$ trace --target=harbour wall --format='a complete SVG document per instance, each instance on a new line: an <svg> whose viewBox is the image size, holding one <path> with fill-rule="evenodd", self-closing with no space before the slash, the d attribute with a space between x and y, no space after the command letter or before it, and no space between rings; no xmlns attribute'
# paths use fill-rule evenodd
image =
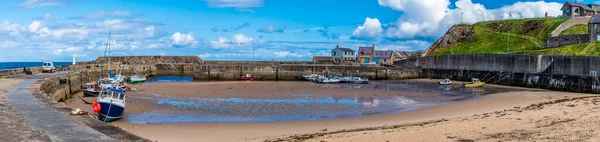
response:
<svg viewBox="0 0 600 142"><path fill-rule="evenodd" d="M222 64L201 65L187 64L156 64L156 75L177 75L194 76L194 80L235 80L238 75L252 74L254 76L254 80L275 81L289 81L300 80L300 75L315 74L332 74L330 75L358 76L376 80L390 80L414 78L419 77L420 69L395 68L389 67L368 67L352 66L322 65L323 64L315 65L277 65L245 64L228 64L230 65Z"/></svg>
<svg viewBox="0 0 600 142"><path fill-rule="evenodd" d="M488 83L506 85L548 89L563 91L589 93L600 93L600 81L598 77L600 57L586 56L553 56L531 55L453 55L449 56L434 56L395 62L395 65L407 68L418 68L422 69L421 77L442 79L447 78L455 80L468 81L472 78L478 78Z"/></svg>
<svg viewBox="0 0 600 142"><path fill-rule="evenodd" d="M375 80L393 80L402 79L417 78L421 75L421 70L415 68L411 69L405 68L379 67L340 66L334 65L304 65L300 64L296 65L277 65L277 66L262 64L200 64L178 63L172 64L134 65L113 65L111 71L114 72L120 72L127 76L134 72L147 76L174 75L194 76L194 80L219 81L231 81L236 80L237 75L253 74L255 80L270 81L291 81L300 80L300 75L313 74L351 75L365 77ZM56 101L63 101L72 98L74 94L80 92L86 87L85 83L97 80L100 76L100 66L95 64L84 64L80 65L69 66L68 71L57 73L52 77L45 79L40 86L40 90L50 98ZM107 74L106 69L102 73Z"/></svg>
<svg viewBox="0 0 600 142"><path fill-rule="evenodd" d="M92 68L88 68L87 65L76 65L68 67L74 70L70 71L66 71L57 73L53 76L45 79L41 84L40 91L45 94L50 98L56 101L62 101L67 100L71 98L73 94L80 92L86 87L85 84L92 81L97 81L100 77L100 72L102 71ZM123 66L120 68L114 68L110 70L113 72L120 72L125 75L129 75L134 72L138 72L139 74L143 74L149 76L153 76L156 69L153 65L139 65L137 66ZM103 74L106 75L107 74L107 70L102 70Z"/></svg>

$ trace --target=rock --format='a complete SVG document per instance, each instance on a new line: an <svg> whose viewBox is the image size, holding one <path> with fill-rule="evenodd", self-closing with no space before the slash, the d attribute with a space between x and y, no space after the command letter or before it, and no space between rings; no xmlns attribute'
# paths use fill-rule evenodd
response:
<svg viewBox="0 0 600 142"><path fill-rule="evenodd" d="M328 131L328 129L326 128L322 130L320 131Z"/></svg>
<svg viewBox="0 0 600 142"><path fill-rule="evenodd" d="M430 53L439 48L444 48L456 43L467 42L469 42L475 40L475 34L474 27L471 25L456 25L452 27L444 34L444 35L435 42L428 48L427 48L423 54L423 56L426 56Z"/></svg>

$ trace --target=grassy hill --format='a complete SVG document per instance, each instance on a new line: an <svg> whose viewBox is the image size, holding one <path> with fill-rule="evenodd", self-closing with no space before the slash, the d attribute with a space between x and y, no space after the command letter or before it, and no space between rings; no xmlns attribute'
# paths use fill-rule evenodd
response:
<svg viewBox="0 0 600 142"><path fill-rule="evenodd" d="M556 49L545 49L546 45L546 39L550 36L551 32L563 23L569 19L567 18L530 18L528 19L505 20L481 22L470 25L474 31L474 38L468 41L458 42L461 40L451 40L452 36L444 36L431 46L428 55L429 56L451 55L453 51L455 54L492 54L515 53L548 54L558 54L563 52ZM577 33L584 30L580 27L576 27L572 29L568 29L570 32ZM448 33L457 33L457 31L448 31ZM569 48L578 49L582 47L571 47ZM448 44L440 44L440 42L448 42Z"/></svg>
<svg viewBox="0 0 600 142"><path fill-rule="evenodd" d="M561 33L560 35L578 34L587 34L588 32L588 25L582 24L578 24L580 25L577 25L570 27L562 32Z"/></svg>
<svg viewBox="0 0 600 142"><path fill-rule="evenodd" d="M554 48L550 48L535 50L523 51L523 53L535 54L552 55L576 56L600 56L600 41L595 41L597 42L593 42L584 44L572 45Z"/></svg>

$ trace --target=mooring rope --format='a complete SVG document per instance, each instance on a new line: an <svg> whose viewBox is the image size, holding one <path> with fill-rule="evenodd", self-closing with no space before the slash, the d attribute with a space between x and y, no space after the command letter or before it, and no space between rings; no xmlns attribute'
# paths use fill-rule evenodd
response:
<svg viewBox="0 0 600 142"><path fill-rule="evenodd" d="M485 75L483 79L482 77L482 80L486 80L484 79L488 77L487 76L493 71L489 71L486 75L486 77Z"/></svg>
<svg viewBox="0 0 600 142"><path fill-rule="evenodd" d="M496 82L494 82L490 84L494 84L507 78L508 77L512 76L511 75L508 75L504 76L504 77L500 79L495 81Z"/></svg>

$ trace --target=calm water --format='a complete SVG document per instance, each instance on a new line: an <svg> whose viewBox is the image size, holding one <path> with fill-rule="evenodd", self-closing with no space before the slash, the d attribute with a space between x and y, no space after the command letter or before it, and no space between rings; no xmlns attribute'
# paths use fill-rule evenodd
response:
<svg viewBox="0 0 600 142"><path fill-rule="evenodd" d="M194 80L193 76L155 76L157 77L153 77L146 81L147 82L193 82Z"/></svg>
<svg viewBox="0 0 600 142"><path fill-rule="evenodd" d="M0 70L7 69L23 68L26 67L41 67L43 63L44 62L0 62ZM55 66L63 66L70 65L73 63L71 62L53 62Z"/></svg>

